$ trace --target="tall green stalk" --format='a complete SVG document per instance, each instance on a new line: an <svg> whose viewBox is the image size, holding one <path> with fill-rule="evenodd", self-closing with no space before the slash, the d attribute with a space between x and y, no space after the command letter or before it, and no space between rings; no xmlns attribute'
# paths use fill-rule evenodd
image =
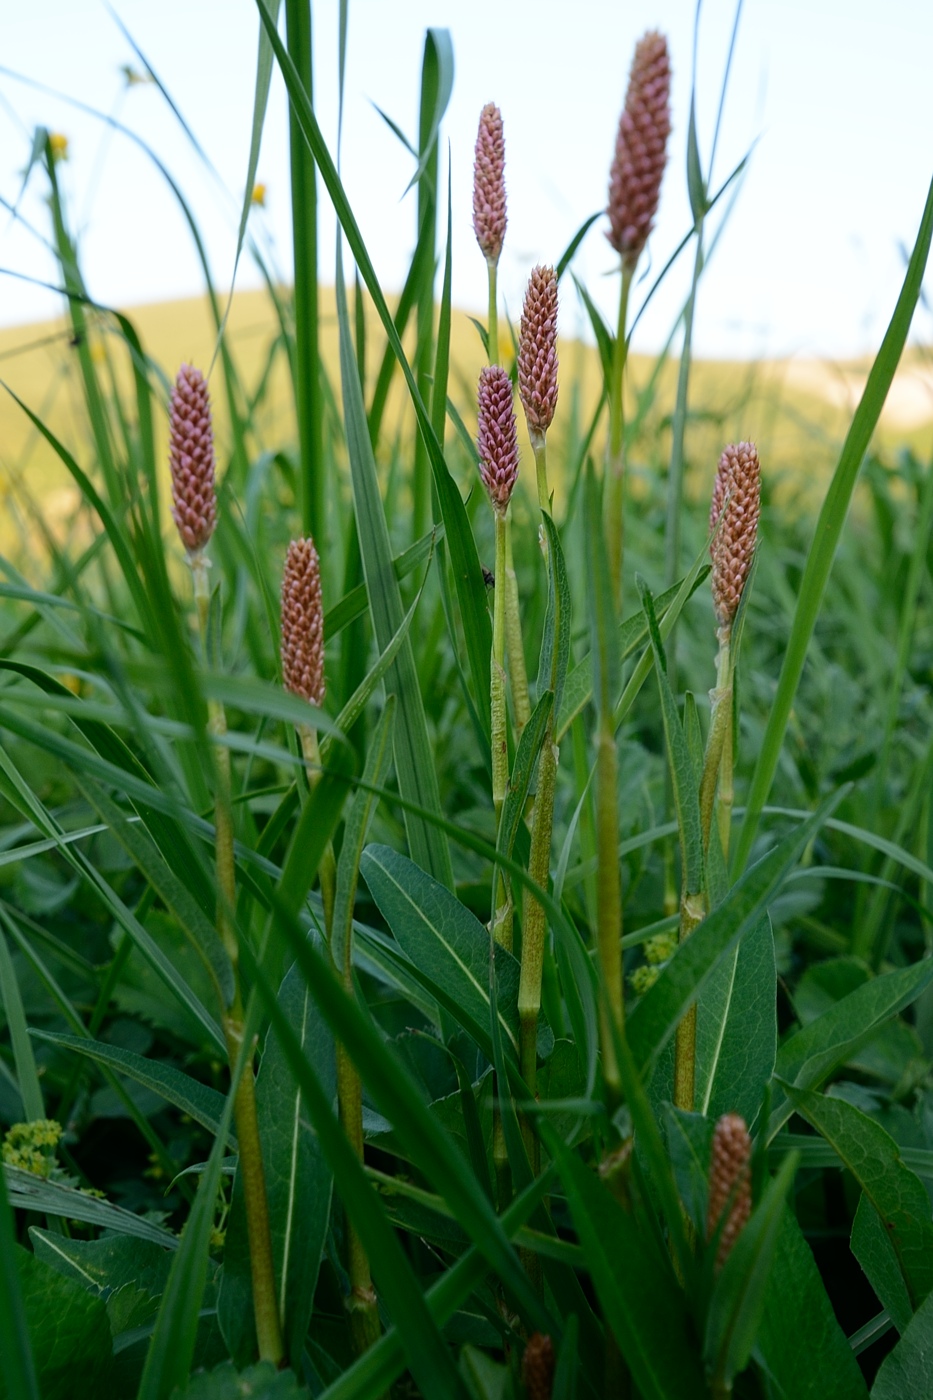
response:
<svg viewBox="0 0 933 1400"><path fill-rule="evenodd" d="M606 479L606 537L610 575L616 607L621 605L622 568L624 549L624 477L625 473L624 416L624 384L627 355L626 327L629 295L634 269L628 261L623 260L622 267L617 330L613 351L609 389L609 432Z"/></svg>
<svg viewBox="0 0 933 1400"><path fill-rule="evenodd" d="M268 1205L256 1103L253 1047L247 1046L233 1109L238 1142L238 1166L244 1189L254 1313L260 1359L280 1365L284 1352L276 1289ZM218 894L217 927L233 971L234 993L230 1006L221 1007L221 1021L231 1072L235 1071L243 1046L245 1023L239 972L239 946L233 920L236 892L229 750L220 742L214 748L216 771L215 830ZM201 552L192 558L192 574L203 654L207 655L210 594L206 560ZM212 699L209 703L209 732L218 741L227 732L223 703Z"/></svg>
<svg viewBox="0 0 933 1400"><path fill-rule="evenodd" d="M295 393L299 456L299 501L303 532L314 537L323 548L326 538L326 488L323 445L323 402L319 342L317 179L315 162L296 117L293 104L289 108L289 134L294 274L294 322L296 373ZM287 49L309 98L313 102L312 55L312 21L310 0L285 0Z"/></svg>

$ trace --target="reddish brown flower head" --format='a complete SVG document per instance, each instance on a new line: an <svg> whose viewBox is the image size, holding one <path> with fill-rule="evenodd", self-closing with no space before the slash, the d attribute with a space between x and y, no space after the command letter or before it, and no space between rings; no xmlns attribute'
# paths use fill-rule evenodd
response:
<svg viewBox="0 0 933 1400"><path fill-rule="evenodd" d="M722 523L710 548L713 567L711 581L718 627L731 627L752 565L760 511L760 466L756 446L749 441L726 446L720 458L711 502L710 529L712 533L722 515Z"/></svg>
<svg viewBox="0 0 933 1400"><path fill-rule="evenodd" d="M504 176L504 138L501 112L495 104L490 103L482 108L475 147L473 199L473 225L478 244L489 264L495 266L499 260L507 224L506 199Z"/></svg>
<svg viewBox="0 0 933 1400"><path fill-rule="evenodd" d="M189 556L197 554L208 545L216 523L215 465L209 394L206 383L200 371L190 365L181 365L170 401L170 461L174 507L173 516Z"/></svg>
<svg viewBox="0 0 933 1400"><path fill-rule="evenodd" d="M752 1143L743 1118L736 1114L725 1114L718 1119L714 1131L710 1161L707 1242L711 1239L725 1215L717 1251L716 1270L720 1270L749 1218L751 1210L751 1182L750 1165Z"/></svg>
<svg viewBox="0 0 933 1400"><path fill-rule="evenodd" d="M522 1359L522 1379L528 1400L551 1400L555 1367L555 1356L553 1344L550 1335L535 1332L529 1337Z"/></svg>
<svg viewBox="0 0 933 1400"><path fill-rule="evenodd" d="M507 509L518 474L518 450L512 386L509 376L501 366L485 366L480 373L478 392L478 444L480 474L495 510L503 515Z"/></svg>
<svg viewBox="0 0 933 1400"><path fill-rule="evenodd" d="M519 392L531 436L545 434L552 423L558 398L558 360L556 346L558 298L557 278L553 267L537 266L531 272L522 310L518 363Z"/></svg>
<svg viewBox="0 0 933 1400"><path fill-rule="evenodd" d="M666 161L666 145L670 130L670 65L666 38L657 31L648 31L637 44L631 68L624 110L620 119L610 177L608 212L610 223L609 242L629 268L634 268L651 230L658 204L661 182Z"/></svg>
<svg viewBox="0 0 933 1400"><path fill-rule="evenodd" d="M318 706L322 705L325 697L323 617L319 560L313 539L292 540L288 546L283 573L281 597L281 649L283 684L287 690Z"/></svg>

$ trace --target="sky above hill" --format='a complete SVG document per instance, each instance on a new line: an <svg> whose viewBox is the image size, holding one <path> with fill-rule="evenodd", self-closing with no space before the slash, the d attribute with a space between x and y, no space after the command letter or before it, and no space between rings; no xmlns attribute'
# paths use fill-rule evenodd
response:
<svg viewBox="0 0 933 1400"><path fill-rule="evenodd" d="M715 191L750 150L747 168L709 219L713 246L699 296L695 343L700 354L724 358L795 354L844 358L877 348L894 305L933 171L933 107L929 95L929 57L933 50L933 5L920 0L748 0L741 15L711 182ZM101 304L124 306L196 294L204 284L192 235L159 161L190 204L218 287L230 285L248 159L258 36L257 0L42 0L41 4L2 7L0 32L0 197L17 211L0 210L0 325L37 320L60 311L61 298L26 279L56 283L43 174L34 170L21 194L36 126L67 134L70 158L59 167L89 291ZM476 5L455 0L350 0L341 168L350 200L385 288L400 289L415 236L415 199L406 189L415 164L378 109L415 139L424 31L430 26L450 29L457 71L443 133L442 181L452 180L454 302L483 314L486 270L471 228L472 156L479 110L487 100L499 103L505 123L509 224L500 270L500 291L515 316L533 263L556 261L582 221L605 205L609 166L634 43L647 28L661 27L669 37L673 69L673 130L660 210L634 307L690 227L686 163L695 9L692 0L535 0ZM267 187L266 207L252 210L251 230L280 276L290 279L291 247L286 98L275 75L257 176ZM703 0L697 57L697 122L702 162L708 164L735 12L732 0ZM322 129L336 152L339 43L336 0L314 4L314 95ZM660 349L677 320L689 283L693 255L685 254L652 300L635 331L637 349ZM618 278L600 220L577 254L573 269L611 320ZM204 154L199 152L156 85L128 84L121 68L144 69L121 24L155 71ZM321 277L333 279L336 224L325 198L321 216ZM562 289L561 330L570 335L584 330L584 313L570 281ZM913 339L933 341L933 313L921 306L914 321ZM259 272L244 254L237 285L259 286ZM101 115L135 133L137 143Z"/></svg>

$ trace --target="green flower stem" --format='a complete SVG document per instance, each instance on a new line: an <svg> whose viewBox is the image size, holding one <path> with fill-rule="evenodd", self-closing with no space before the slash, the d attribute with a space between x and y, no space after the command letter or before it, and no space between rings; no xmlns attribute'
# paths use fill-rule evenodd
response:
<svg viewBox="0 0 933 1400"><path fill-rule="evenodd" d="M248 1045L234 1104L234 1117L239 1148L238 1167L243 1181L255 1322L260 1359L279 1365L284 1353L276 1290L267 1196L255 1098L254 1047ZM217 928L233 969L234 992L231 1004L221 1008L221 1019L231 1073L235 1071L244 1043L244 1016L239 975L239 951L233 917L236 895L229 749L222 745L215 746L216 775L215 824L218 895ZM201 553L190 560L203 650L207 652L207 629L210 600L206 561ZM209 701L209 732L219 739L226 731L225 711L221 702Z"/></svg>
<svg viewBox="0 0 933 1400"><path fill-rule="evenodd" d="M507 583L507 531L505 513L495 510L495 571L493 641L491 676L491 736L492 790L497 829L508 785L508 754L506 728L505 674Z"/></svg>
<svg viewBox="0 0 933 1400"><path fill-rule="evenodd" d="M354 1225L347 1220L347 1268L351 1290L347 1302L354 1351L359 1357L380 1339L381 1327L376 1294L373 1285L368 1257ZM336 1048L337 1086L340 1118L349 1141L360 1161L364 1161L364 1142L362 1120L362 1088L359 1074L342 1044L338 1040ZM340 971L345 988L350 995L355 995L350 968L351 946L348 938L345 965Z"/></svg>
<svg viewBox="0 0 933 1400"><path fill-rule="evenodd" d="M546 434L536 429L529 428L529 434L535 460L536 472L536 482L539 507L550 514L552 507L548 485L546 449ZM541 539L545 538L542 531Z"/></svg>
<svg viewBox="0 0 933 1400"><path fill-rule="evenodd" d="M700 814L704 849L708 850L718 783L727 744L730 750L729 773L731 789L732 666L731 645L731 626L725 626L718 631L720 645L717 661L717 686L711 693L711 717L700 787ZM675 1043L674 1102L677 1107L690 1111L694 1109L697 1009L694 1003L678 1025ZM689 892L684 890L681 899L679 940L685 941L708 913L706 894L700 892ZM731 790L724 821L731 822ZM720 833L723 818L720 812Z"/></svg>
<svg viewBox="0 0 933 1400"><path fill-rule="evenodd" d="M614 348L609 389L609 447L607 465L606 517L607 547L613 590L617 605L621 602L622 565L624 542L624 478L625 464L624 441L624 373L627 356L626 330L628 302L633 270L623 262L617 332Z"/></svg>
<svg viewBox="0 0 933 1400"><path fill-rule="evenodd" d="M732 791L732 737L733 683L731 645L731 625L726 625L717 632L720 644L717 660L717 684L711 695L711 709L710 726L700 786L700 810L704 848L708 848L719 778L728 747L728 793L720 792L719 830L722 834L723 806L726 802L725 821L731 823ZM728 850L728 839L723 852Z"/></svg>
<svg viewBox="0 0 933 1400"><path fill-rule="evenodd" d="M488 284L488 316L487 349L489 364L494 365L499 364L497 310L497 265L487 261Z"/></svg>
<svg viewBox="0 0 933 1400"><path fill-rule="evenodd" d="M622 930L622 904L618 848L617 773L617 753L610 710L603 714L597 744L596 772L597 878L597 940L603 994L600 1000L601 1039L603 1054L603 1072L611 1099L619 1100L621 1088L615 1049L615 1035L623 1030L624 1006L621 944Z"/></svg>
<svg viewBox="0 0 933 1400"><path fill-rule="evenodd" d="M506 547L506 560L505 579L506 585L505 612L506 644L517 735L518 739L530 717L531 709L521 624L517 579L514 567L512 548L511 518L507 515L505 525Z"/></svg>
<svg viewBox="0 0 933 1400"><path fill-rule="evenodd" d="M520 1024L520 1069L533 1098L536 1090L537 1052L537 1026L541 1003L546 917L543 905L529 893L526 897L518 1004ZM556 775L559 750L554 741L553 716L552 712L540 758L537 794L532 822L529 876L544 891L548 886ZM531 1124L526 1119L524 1126L526 1144L536 1151L536 1141Z"/></svg>
<svg viewBox="0 0 933 1400"><path fill-rule="evenodd" d="M319 877L324 917L326 939L330 944L333 928L333 920L336 892L336 863L332 843L328 842L320 860ZM320 779L321 767L321 759L316 730L309 726L303 725L299 729L299 733L309 786L312 793Z"/></svg>

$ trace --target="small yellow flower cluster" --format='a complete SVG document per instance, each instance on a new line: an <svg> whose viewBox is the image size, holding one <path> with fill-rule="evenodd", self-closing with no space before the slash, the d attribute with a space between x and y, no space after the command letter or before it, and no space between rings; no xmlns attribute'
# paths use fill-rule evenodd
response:
<svg viewBox="0 0 933 1400"><path fill-rule="evenodd" d="M643 964L630 974L629 981L636 995L641 996L657 981L660 969L656 965Z"/></svg>
<svg viewBox="0 0 933 1400"><path fill-rule="evenodd" d="M41 1119L12 1125L5 1137L2 1150L2 1159L5 1164L16 1167L47 1179L55 1163L54 1150L64 1133L63 1126L54 1120Z"/></svg>
<svg viewBox="0 0 933 1400"><path fill-rule="evenodd" d="M69 139L65 134L58 132L51 132L49 135L49 144L54 161L67 160L69 152Z"/></svg>
<svg viewBox="0 0 933 1400"><path fill-rule="evenodd" d="M677 948L677 932L672 930L667 932L656 934L646 941L644 948L645 957L648 963L654 965L659 965L669 960Z"/></svg>

